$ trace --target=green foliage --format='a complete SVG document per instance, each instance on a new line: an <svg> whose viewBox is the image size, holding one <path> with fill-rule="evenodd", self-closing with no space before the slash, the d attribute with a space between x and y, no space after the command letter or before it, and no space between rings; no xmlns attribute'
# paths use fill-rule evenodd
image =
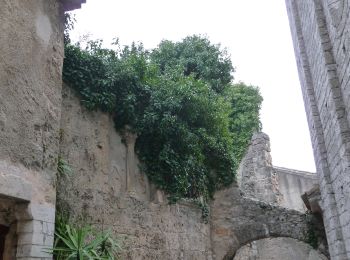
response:
<svg viewBox="0 0 350 260"><path fill-rule="evenodd" d="M194 79L201 79L208 83L210 87L214 89L217 93L222 93L226 87L230 84L233 78L232 74L234 71L230 57L225 50L221 50L219 45L213 45L207 38L195 35L184 38L184 40L180 42L162 41L159 45L159 47L152 52L151 57L153 62L159 65L160 69L164 74L175 69L180 69L185 76L193 75Z"/></svg>
<svg viewBox="0 0 350 260"><path fill-rule="evenodd" d="M80 93L82 102L90 110L99 109L114 115L116 129L122 133L127 128L137 134L136 150L141 161L143 170L158 187L168 192L170 200L174 202L181 198L204 198L204 203L212 196L214 191L232 183L240 159L254 130L258 130L260 125L259 114L261 98L257 89L242 83L236 86L230 85L233 69L228 56L215 45L210 44L208 39L197 36L192 36L179 43L174 43L167 41L161 43L159 48L151 52L145 51L141 45L133 45L117 51L103 48L101 41L91 41L84 50L78 45L66 45L63 73L63 80ZM258 102L255 104L246 104L246 102Z"/></svg>
<svg viewBox="0 0 350 260"><path fill-rule="evenodd" d="M262 98L257 87L246 85L241 82L231 88L227 90L225 94L231 102L230 127L230 132L232 133L234 152L235 158L240 162L246 151L246 149L251 139L254 132L261 130L261 125L259 113L263 99Z"/></svg>
<svg viewBox="0 0 350 260"><path fill-rule="evenodd" d="M71 42L69 34L70 31L74 29L74 22L76 21L75 16L74 16L69 13L65 13L64 16L64 42L65 44L69 44Z"/></svg>
<svg viewBox="0 0 350 260"><path fill-rule="evenodd" d="M60 177L61 176L66 176L71 174L72 173L72 169L71 168L65 160L60 156L58 158L57 171Z"/></svg>
<svg viewBox="0 0 350 260"><path fill-rule="evenodd" d="M54 246L51 252L56 260L83 260L87 259L102 260L112 260L116 259L116 256L121 249L118 241L112 236L110 232L95 232L90 226L78 227L74 227L67 223L66 219L59 216L56 220Z"/></svg>
<svg viewBox="0 0 350 260"><path fill-rule="evenodd" d="M308 229L307 233L306 242L310 245L315 249L317 249L319 243L317 233L318 233L317 230L315 223L316 223L315 217L311 211L307 211L306 214L306 220L308 225Z"/></svg>

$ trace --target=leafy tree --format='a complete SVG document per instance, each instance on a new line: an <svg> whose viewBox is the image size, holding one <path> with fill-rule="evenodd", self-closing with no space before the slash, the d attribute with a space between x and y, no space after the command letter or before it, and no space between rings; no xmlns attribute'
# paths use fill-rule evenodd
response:
<svg viewBox="0 0 350 260"><path fill-rule="evenodd" d="M172 201L182 198L202 198L206 201L213 195L214 191L233 182L238 163L244 153L252 133L260 127L259 114L261 98L257 89L243 84L231 85L233 68L229 56L216 45L211 44L208 39L197 36L191 36L178 43L163 41L160 46L151 52L144 50L143 46L134 44L123 49L117 48L117 51L103 48L101 41L90 41L84 50L78 45L67 44L63 72L64 81L79 92L83 104L90 109L100 109L113 115L117 131L123 132L126 127L137 134L136 150L142 163L143 170L157 186L167 191Z"/></svg>
<svg viewBox="0 0 350 260"><path fill-rule="evenodd" d="M159 47L152 52L151 57L152 62L158 64L162 72L166 72L178 68L182 70L185 76L193 75L194 79L201 79L207 82L216 92L221 93L230 84L233 79L232 75L234 71L230 57L225 50L221 50L220 45L211 44L207 38L195 35L184 38L183 41L175 43L167 40L163 41L159 44Z"/></svg>
<svg viewBox="0 0 350 260"><path fill-rule="evenodd" d="M230 132L232 133L233 143L235 157L239 162L244 155L254 132L261 130L261 124L259 111L263 100L261 96L258 88L253 86L245 84L241 82L234 85L226 91L226 95L229 99L231 103L230 126Z"/></svg>

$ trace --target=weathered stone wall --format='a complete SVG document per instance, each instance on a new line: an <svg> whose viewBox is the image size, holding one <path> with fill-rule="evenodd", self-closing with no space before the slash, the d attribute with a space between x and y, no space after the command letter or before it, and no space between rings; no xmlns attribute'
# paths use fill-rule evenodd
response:
<svg viewBox="0 0 350 260"><path fill-rule="evenodd" d="M63 47L61 17L59 10L59 2L52 0L47 1L43 0L29 1L1 0L0 23L1 36L0 41L0 82L1 86L0 105L0 167L8 170L2 174L11 174L15 175L22 174L21 178L26 179L31 183L35 183L39 185L33 185L33 200L42 203L54 204L55 198L55 191L53 187L56 171L56 163L58 148L58 136L61 100L61 73L63 57ZM17 171L8 166L9 162L13 167L25 167L25 172L21 169Z"/></svg>
<svg viewBox="0 0 350 260"><path fill-rule="evenodd" d="M231 259L236 253L239 248L250 242L264 238L275 237L288 237L307 242L309 236L310 226L307 221L308 217L307 215L297 211L284 208L256 200L243 197L239 189L233 185L232 187L217 192L211 204L211 237L213 253L213 258L218 260L225 259ZM321 251L326 247L321 237L318 240L318 247Z"/></svg>
<svg viewBox="0 0 350 260"><path fill-rule="evenodd" d="M205 224L201 218L201 210L193 204L188 202L181 202L175 205L168 205L163 193L154 189L149 183L145 175L139 171L137 158L132 148L135 140L135 136L126 136L125 142L115 130L112 117L99 111L92 112L87 110L80 104L78 98L73 90L65 86L63 93L63 101L61 123L61 134L60 155L72 169L72 174L59 177L57 204L60 210L69 213L72 221L82 221L93 225L101 229L111 229L114 233L126 238L124 254L124 259L220 259L233 257L237 249L249 242L262 238L271 237L290 237L303 241L307 240L309 228L306 215L296 211L290 210L253 199L243 197L239 188L235 184L230 188L217 192L215 199L210 205L211 213L210 223Z"/></svg>
<svg viewBox="0 0 350 260"><path fill-rule="evenodd" d="M55 181L57 157L59 145L58 137L61 102L61 73L63 58L63 29L61 5L57 0L0 0L0 83L1 87L0 98L0 193L4 198L9 197L14 201L15 217L8 225L12 231L17 228L17 244L16 259L51 258L42 250L52 245L55 213ZM6 259L14 259L14 256L6 255Z"/></svg>
<svg viewBox="0 0 350 260"><path fill-rule="evenodd" d="M233 259L234 260L248 260L252 259L257 260L298 260L327 260L328 258L315 250L309 245L294 239L288 238L265 238L267 239L262 239L251 242L244 246L240 248Z"/></svg>
<svg viewBox="0 0 350 260"><path fill-rule="evenodd" d="M82 107L72 90L66 87L64 91L61 127L61 155L71 168L73 172L70 176L62 178L58 186L58 207L71 213L71 219L82 220L86 223L90 223L101 229L112 229L114 233L126 237L124 259L158 259L162 260L171 259L211 259L210 232L209 224L205 224L201 219L201 210L197 207L190 203L181 203L169 206L161 191L154 190L148 183L146 176L139 172L137 159L128 143L124 144L120 136L116 131L111 117L101 112L91 112Z"/></svg>
<svg viewBox="0 0 350 260"><path fill-rule="evenodd" d="M254 134L247 151L239 167L237 179L240 187L246 197L253 198L273 204L279 204L283 198L282 197L278 187L278 181L276 173L273 168L271 154L269 137L264 133L260 132Z"/></svg>
<svg viewBox="0 0 350 260"><path fill-rule="evenodd" d="M8 260L17 259L51 259L52 257L44 251L53 244L56 192L55 188L57 161L59 146L59 130L61 110L61 100L63 52L63 4L57 0L0 0L0 87L0 220L1 224L9 227L9 233L6 238L4 259ZM64 6L72 5L72 0L66 0ZM81 3L81 0L75 0L75 4Z"/></svg>
<svg viewBox="0 0 350 260"><path fill-rule="evenodd" d="M272 162L269 136L264 133L260 132L254 134L251 141L245 156L241 162L237 177L238 183L245 197L252 198L269 203L300 211L305 212L306 208L302 199L301 195L312 188L317 182L317 175L312 173L273 166Z"/></svg>
<svg viewBox="0 0 350 260"><path fill-rule="evenodd" d="M307 209L301 197L301 195L313 188L318 182L317 174L313 173L307 172L278 167L273 167L273 168L277 175L278 181L278 186L279 190L283 197L280 203L281 206L292 209L305 212Z"/></svg>
<svg viewBox="0 0 350 260"><path fill-rule="evenodd" d="M332 259L350 259L350 134L350 39L350 5L348 0L286 0L287 7L299 73L313 146L322 199L322 207L325 226Z"/></svg>

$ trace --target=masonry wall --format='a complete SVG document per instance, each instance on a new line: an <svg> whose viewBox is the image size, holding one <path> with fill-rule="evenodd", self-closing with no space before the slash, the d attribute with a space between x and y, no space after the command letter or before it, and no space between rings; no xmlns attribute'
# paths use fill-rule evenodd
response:
<svg viewBox="0 0 350 260"><path fill-rule="evenodd" d="M286 0L287 6L302 90L312 140L322 199L323 216L331 255L332 259L350 259L350 254L350 130L349 126L350 118L350 68L349 64L350 56L350 10L349 1L345 0Z"/></svg>
<svg viewBox="0 0 350 260"><path fill-rule="evenodd" d="M307 172L289 169L275 166L273 169L276 173L278 177L278 184L279 190L282 195L283 199L281 201L280 205L287 208L294 209L300 211L305 212L307 209L301 197L304 193L312 189L318 182L317 175L314 173Z"/></svg>
<svg viewBox="0 0 350 260"><path fill-rule="evenodd" d="M63 92L63 107L62 105L60 155L72 169L71 174L60 176L57 188L57 207L60 212L69 213L71 221L89 223L100 229L109 229L125 240L124 245L123 259L201 259L232 259L238 249L247 243L258 239L272 237L290 237L306 243L308 237L309 223L306 214L253 199L245 198L236 184L215 194L215 199L211 202L209 223L203 222L201 210L191 202L180 202L174 205L169 205L164 194L149 183L146 176L138 169L138 161L133 149L136 136L131 135L122 137L115 131L112 117L99 111L89 112L79 103L79 99L73 90L65 86Z"/></svg>
<svg viewBox="0 0 350 260"><path fill-rule="evenodd" d="M135 138L129 136L123 143L121 137L115 130L112 118L108 115L101 112L90 112L80 105L79 100L70 88L65 87L64 92L61 129L61 156L72 169L73 173L69 176L62 178L58 186L58 202L57 207L62 211L69 212L72 221L81 221L92 224L100 229L109 229L119 236L125 238L123 259L157 259L161 260L186 259L190 260L201 259L211 259L210 231L209 224L205 224L201 218L201 210L196 206L190 203L181 203L169 206L163 193L156 190L149 184L145 175L140 173L138 166L138 162L133 150L133 142Z"/></svg>
<svg viewBox="0 0 350 260"><path fill-rule="evenodd" d="M244 196L287 208L297 210L303 212L307 210L305 205L301 197L301 195L310 190L317 182L317 175L313 173L273 166L270 147L270 140L267 134L260 132L254 134L246 153L240 165L237 178L239 186Z"/></svg>
<svg viewBox="0 0 350 260"><path fill-rule="evenodd" d="M59 133L61 110L62 68L64 52L63 43L63 11L80 7L82 0L67 0L63 1L55 0L0 0L0 29L1 33L0 42L0 98L0 224L8 228L10 232L6 235L4 260L19 259L52 259L52 256L44 252L53 245L55 215L57 158L59 151Z"/></svg>
<svg viewBox="0 0 350 260"><path fill-rule="evenodd" d="M251 242L266 238L283 237L287 237L299 241L300 249L297 245L293 245L295 250L302 250L305 248L309 238L310 224L320 226L316 219L309 219L310 216L295 210L288 209L275 205L242 196L242 190L241 192L235 184L230 187L216 192L214 199L211 203L211 236L213 255L214 259L220 260L223 259L227 260L232 259L239 252L240 248L243 248ZM317 243L316 247L319 252L314 251L318 256L320 252L327 255L327 249L322 232L315 234L317 238ZM280 244L281 251L276 250L276 255L270 259L268 256L261 255L261 260L280 259L280 254L284 254L283 247L288 247L288 242ZM252 259L255 259L253 250L246 250L252 252Z"/></svg>
<svg viewBox="0 0 350 260"><path fill-rule="evenodd" d="M237 179L240 187L246 197L253 198L273 204L279 204L283 198L279 190L277 175L273 168L272 161L269 136L264 133L260 132L253 135L246 153L239 167Z"/></svg>
<svg viewBox="0 0 350 260"><path fill-rule="evenodd" d="M43 252L44 248L50 247L53 242L53 237L55 210L55 182L57 158L59 145L58 137L61 108L61 77L63 57L63 26L62 19L63 11L59 2L55 0L0 0L0 87L0 195L5 199L0 202L0 207L6 207L6 201L12 201L14 217L7 224L17 239L17 248L14 254L6 254L5 259L21 259L52 258L47 254ZM7 240L11 240L10 234Z"/></svg>
<svg viewBox="0 0 350 260"><path fill-rule="evenodd" d="M240 248L233 259L234 260L246 260L250 259L259 260L270 260L274 259L293 260L327 260L328 258L314 250L310 245L306 244L294 239L288 238L282 237L284 238L267 238L253 241Z"/></svg>

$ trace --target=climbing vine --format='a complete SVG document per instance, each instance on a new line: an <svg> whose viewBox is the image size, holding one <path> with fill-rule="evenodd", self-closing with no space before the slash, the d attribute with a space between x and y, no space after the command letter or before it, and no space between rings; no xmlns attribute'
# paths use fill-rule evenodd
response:
<svg viewBox="0 0 350 260"><path fill-rule="evenodd" d="M141 167L152 182L169 194L169 199L174 202L181 198L201 198L206 202L216 190L233 183L238 164L244 153L253 132L260 129L259 111L262 99L257 88L243 84L233 85L232 80L233 67L227 53L217 45L212 45L206 37L191 36L178 43L165 41L152 51L146 51L140 43L121 48L116 41L113 49L103 48L102 41L89 41L84 48L77 44L72 44L66 41L63 80L78 92L84 105L91 110L99 109L113 115L116 129L121 132L128 128L138 135L135 148L141 162Z"/></svg>

